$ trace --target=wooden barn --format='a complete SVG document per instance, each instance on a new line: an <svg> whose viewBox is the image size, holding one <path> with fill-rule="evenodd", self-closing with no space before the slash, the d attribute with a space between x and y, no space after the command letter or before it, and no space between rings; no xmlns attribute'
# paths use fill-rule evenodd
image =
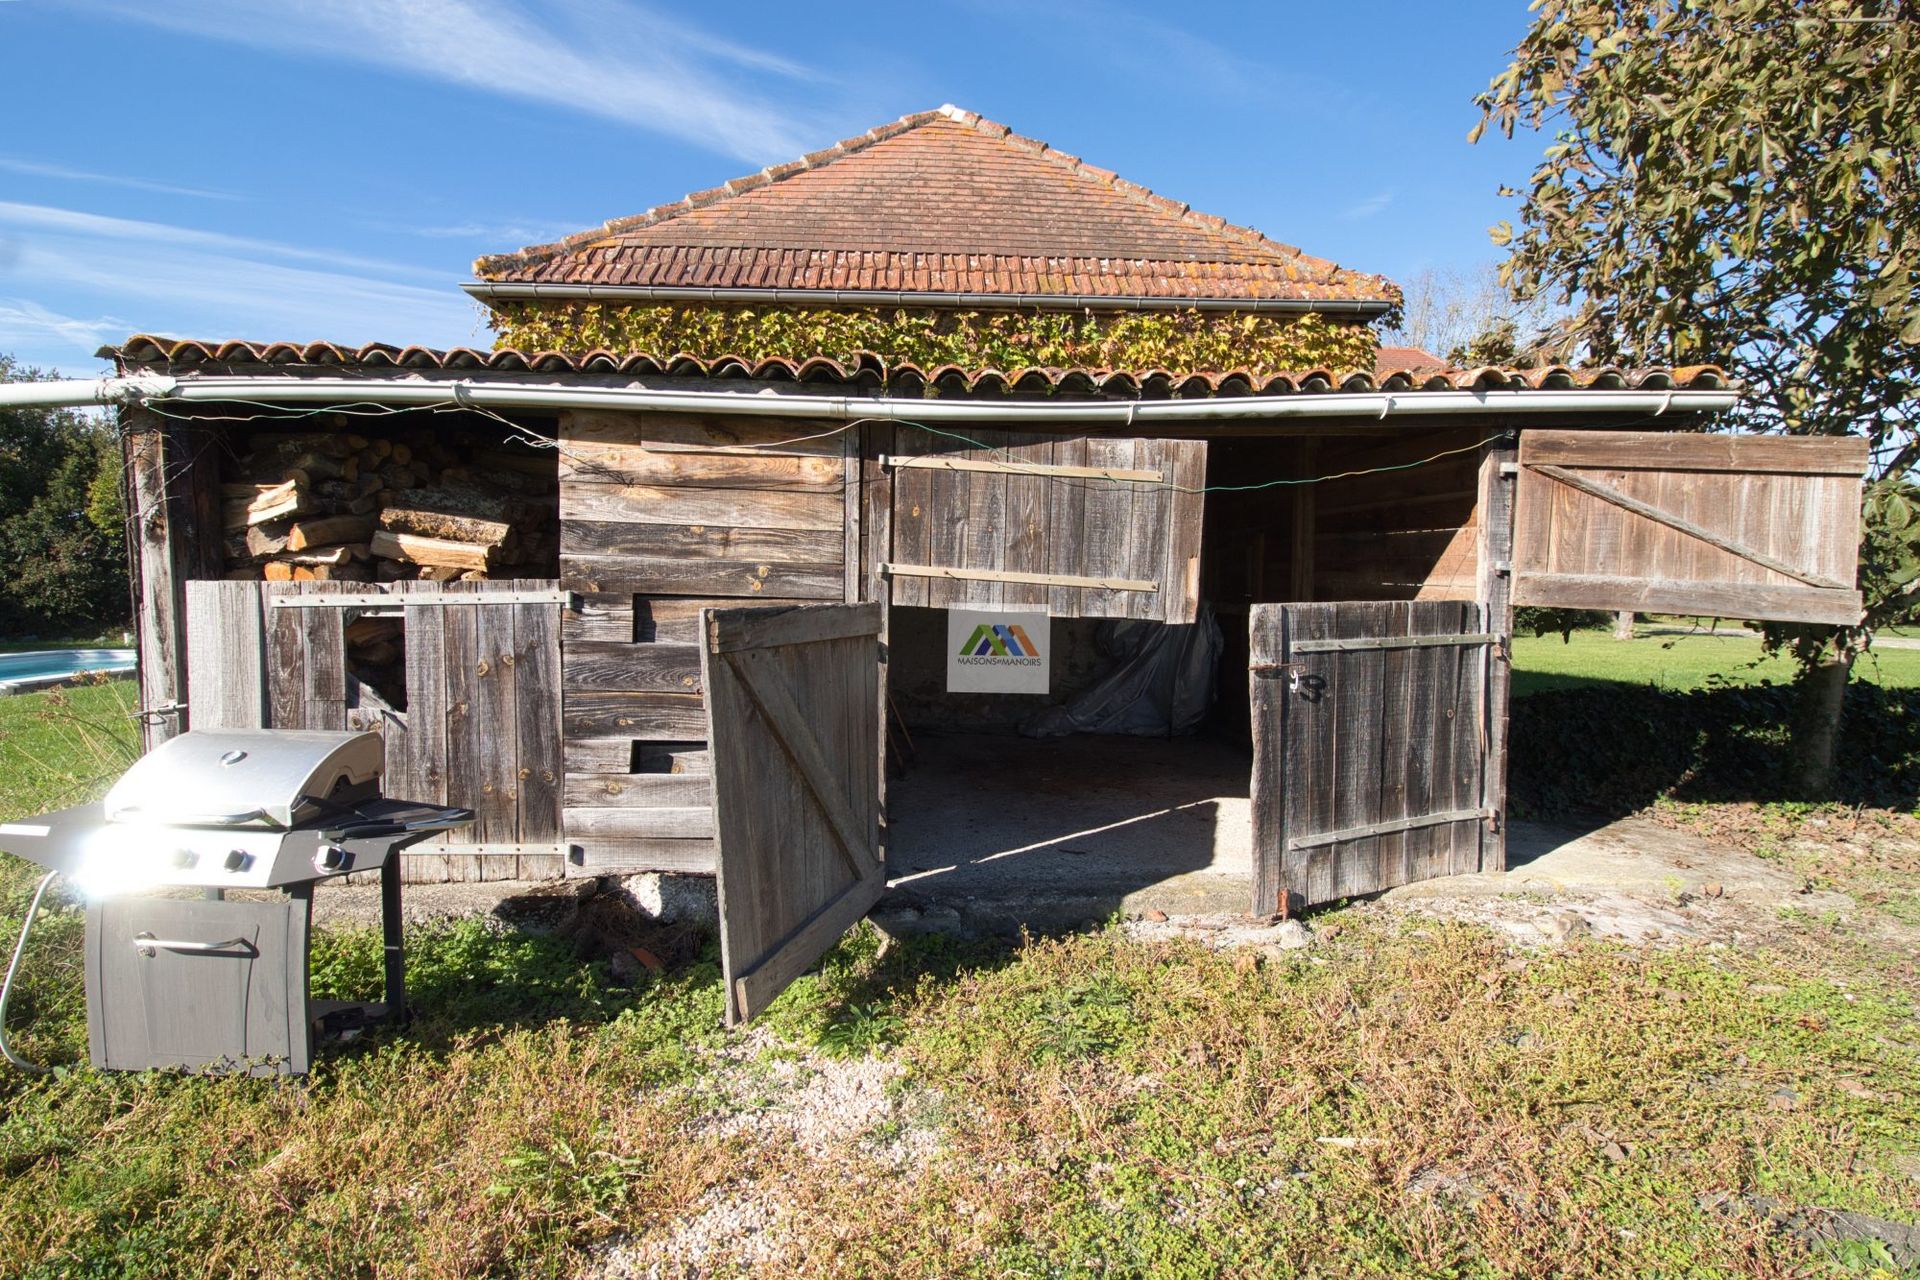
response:
<svg viewBox="0 0 1920 1280"><path fill-rule="evenodd" d="M749 1017L876 903L888 882L889 759L1052 839L1031 752L1093 785L1178 775L1205 757L1243 780L1254 856L1250 910L1263 914L1504 863L1508 641L1515 604L1851 623L1864 444L1697 433L1739 394L1716 370L1447 369L1417 353L1378 351L1372 325L1398 303L1393 286L1196 212L970 114L946 107L563 242L481 261L469 290L493 308L502 343L490 351L134 338L115 349L129 466L143 705L152 742L191 726L369 727L386 735L390 791L476 809L472 830L409 856L412 879L536 878L660 871L718 874L730 1012ZM953 611L1042 617L1042 692L953 689ZM994 744L987 752L912 750L927 728ZM1098 745L1117 726L1137 744L1119 758ZM1042 744L1018 735L1044 712L1055 726Z"/></svg>

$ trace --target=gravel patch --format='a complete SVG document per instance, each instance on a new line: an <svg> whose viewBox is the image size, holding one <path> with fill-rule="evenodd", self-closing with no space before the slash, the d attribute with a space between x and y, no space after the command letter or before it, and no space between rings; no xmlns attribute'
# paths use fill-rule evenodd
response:
<svg viewBox="0 0 1920 1280"><path fill-rule="evenodd" d="M777 1153L796 1152L807 1159L900 1171L928 1158L938 1148L939 1093L911 1084L901 1063L882 1056L835 1058L793 1048L765 1029L756 1029L713 1052L713 1071L688 1089L700 1105L688 1131L691 1137L733 1139L749 1145L736 1179L709 1192L690 1213L657 1238L616 1242L601 1251L594 1274L607 1280L693 1280L727 1269L768 1265L787 1255L796 1240ZM768 1155L770 1167L756 1169L756 1155Z"/></svg>

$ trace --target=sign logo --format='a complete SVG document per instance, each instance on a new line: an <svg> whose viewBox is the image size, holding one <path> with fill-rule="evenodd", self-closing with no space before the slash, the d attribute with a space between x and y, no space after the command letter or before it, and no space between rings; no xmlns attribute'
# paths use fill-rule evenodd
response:
<svg viewBox="0 0 1920 1280"><path fill-rule="evenodd" d="M983 623L976 626L966 643L962 645L958 656L962 658L993 656L1041 660L1041 648L1033 642L1021 624L991 624Z"/></svg>
<svg viewBox="0 0 1920 1280"><path fill-rule="evenodd" d="M1044 694L1050 690L1049 646L1036 641L1050 639L1048 615L1039 613L953 609L948 612L947 691Z"/></svg>

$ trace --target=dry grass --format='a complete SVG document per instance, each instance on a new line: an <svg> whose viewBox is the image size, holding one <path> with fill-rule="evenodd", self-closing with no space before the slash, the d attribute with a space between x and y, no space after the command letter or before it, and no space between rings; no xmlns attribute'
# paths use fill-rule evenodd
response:
<svg viewBox="0 0 1920 1280"><path fill-rule="evenodd" d="M927 940L883 949L863 930L792 990L751 1037L723 1035L714 957L630 991L562 944L464 922L413 931L408 960L420 1017L409 1029L328 1048L307 1081L279 1082L67 1071L42 1079L0 1072L0 1274L12 1276L1423 1276L1891 1276L1890 1255L1866 1244L1810 1249L1764 1212L1846 1209L1899 1223L1920 1220L1920 1043L1911 960L1894 942L1914 830L1889 817L1718 808L1668 812L1672 820L1707 824L1851 893L1887 893L1855 923L1815 920L1764 947L1636 949L1586 940L1548 951L1521 951L1486 929L1357 910L1319 916L1312 947L1266 957L1108 931L1010 948ZM73 726L26 717L24 699L8 711L0 755L44 770L0 772L0 819L83 787L99 764ZM64 912L42 922L19 1038L40 1057L85 1052L74 970L80 922ZM378 979L377 939L363 931L317 938L316 992L364 996ZM0 929L16 929L30 875L0 859Z"/></svg>

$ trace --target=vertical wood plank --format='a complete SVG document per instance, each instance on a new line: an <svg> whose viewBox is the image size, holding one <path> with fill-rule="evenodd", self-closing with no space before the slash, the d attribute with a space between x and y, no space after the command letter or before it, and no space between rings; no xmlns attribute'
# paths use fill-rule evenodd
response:
<svg viewBox="0 0 1920 1280"><path fill-rule="evenodd" d="M320 727L307 723L307 645L300 610L275 608L272 601L282 596L299 594L299 584L266 584L264 599L268 666L266 676L270 727L278 729L303 729Z"/></svg>
<svg viewBox="0 0 1920 1280"><path fill-rule="evenodd" d="M1085 575L1085 517L1087 494L1092 481L1076 480L1053 484L1049 490L1046 539L1048 572L1060 575ZM1077 435L1055 439L1051 458L1054 465L1080 467L1089 466L1087 438ZM1085 592L1077 588L1056 587L1049 590L1048 608L1056 616L1073 616L1079 613Z"/></svg>
<svg viewBox="0 0 1920 1280"><path fill-rule="evenodd" d="M261 583L216 581L186 584L188 701L190 726L196 729L258 729L266 726L265 644Z"/></svg>
<svg viewBox="0 0 1920 1280"><path fill-rule="evenodd" d="M471 667L470 724L477 737L480 776L473 834L476 841L492 844L518 844L518 736L517 671L514 607L507 605L459 606L476 615L473 629L477 657ZM513 856L485 856L477 859L477 879L511 878L517 870ZM511 583L475 583L483 595Z"/></svg>
<svg viewBox="0 0 1920 1280"><path fill-rule="evenodd" d="M305 719L307 728L338 731L346 729L346 684L343 610L331 607L298 609L305 653ZM302 595L334 594L330 584L300 583Z"/></svg>
<svg viewBox="0 0 1920 1280"><path fill-rule="evenodd" d="M841 432L842 458L842 493L845 524L843 560L844 580L843 601L851 603L861 599L864 583L862 556L865 540L863 534L865 509L863 500L862 427L848 427Z"/></svg>
<svg viewBox="0 0 1920 1280"><path fill-rule="evenodd" d="M960 559L936 561L941 564L998 570L1006 567L1008 476L1002 472L954 473L960 484L960 500L965 503L966 515ZM997 607L1005 602L1005 584L989 581L968 581L957 584L956 601L973 607ZM1005 462L1006 433L972 431L983 447L968 450L964 456L980 461Z"/></svg>
<svg viewBox="0 0 1920 1280"><path fill-rule="evenodd" d="M483 839L480 814L487 808L483 789L487 755L494 746L483 737L482 719L476 706L479 680L478 667L482 659L478 630L480 607L463 605L438 608L444 627L444 668L446 675L446 758L445 773L448 804L475 810L476 822L449 837L451 843L474 843ZM453 881L481 880L480 860L475 855L450 854L447 875ZM474 584L444 583L444 594L465 594Z"/></svg>
<svg viewBox="0 0 1920 1280"><path fill-rule="evenodd" d="M966 473L943 470L929 470L929 482L927 564L938 566L957 566L966 564L968 506ZM929 607L945 608L964 603L970 584L950 579L933 578L927 580L926 603ZM936 437L937 446L932 452L943 455L963 452L956 442Z"/></svg>
<svg viewBox="0 0 1920 1280"><path fill-rule="evenodd" d="M1320 484L1307 483L1289 487L1292 503L1292 534L1291 538L1289 599L1300 602L1316 601L1316 568L1317 512ZM1302 479L1315 477L1320 462L1318 439L1306 436L1299 443L1296 462L1297 476Z"/></svg>
<svg viewBox="0 0 1920 1280"><path fill-rule="evenodd" d="M1386 653L1380 650L1361 650L1334 654L1335 684L1334 827L1341 830L1378 823L1382 704ZM1344 897L1369 891L1376 882L1380 859L1381 837L1362 837L1325 850L1334 862L1334 897ZM1337 638L1367 638L1389 634L1392 605L1388 603L1347 604L1337 613L1334 628Z"/></svg>
<svg viewBox="0 0 1920 1280"><path fill-rule="evenodd" d="M528 845L560 841L563 776L561 721L559 606L550 604L513 605L517 659L516 670L518 814L519 839ZM522 853L518 870L522 879L560 878L565 872L564 860L557 854Z"/></svg>
<svg viewBox="0 0 1920 1280"><path fill-rule="evenodd" d="M1498 571L1496 565L1513 563L1516 477L1502 472L1516 458L1512 448L1492 448L1483 457L1480 473L1480 577L1477 593L1487 629L1501 640L1484 655L1487 741L1480 802L1496 812L1481 840L1479 864L1482 870L1503 871L1507 864L1507 806L1508 738L1511 693L1512 573Z"/></svg>
<svg viewBox="0 0 1920 1280"><path fill-rule="evenodd" d="M1159 482L1131 483L1133 511L1130 519L1128 577L1158 582L1158 591L1124 593L1126 617L1168 620L1168 598L1183 589L1173 580L1185 569L1184 556L1176 564L1170 539L1171 525L1170 500L1173 442L1142 437L1133 441L1133 469L1157 472L1163 477Z"/></svg>
<svg viewBox="0 0 1920 1280"><path fill-rule="evenodd" d="M1134 486L1125 482L1096 479L1087 481L1082 542L1084 568L1064 571L1089 576L1130 577L1132 524L1135 502ZM1090 436L1086 442L1088 467L1131 469L1134 465L1134 440ZM1100 588L1082 589L1082 611L1086 616L1126 617L1132 593Z"/></svg>
<svg viewBox="0 0 1920 1280"><path fill-rule="evenodd" d="M1163 584L1162 594L1166 601L1159 616L1171 623L1194 623L1200 596L1200 573L1206 497L1205 493L1208 446L1204 440L1166 442L1171 452L1169 469L1173 486L1169 493L1169 545L1167 577L1172 580Z"/></svg>
<svg viewBox="0 0 1920 1280"><path fill-rule="evenodd" d="M1380 695L1378 784L1374 810L1380 823L1413 816L1421 799L1414 790L1416 758L1423 750L1410 739L1412 713L1421 649L1407 648L1383 651ZM1406 831L1380 835L1372 874L1374 886L1402 884L1410 881L1410 845ZM1413 602L1387 602L1380 634L1390 637L1416 634Z"/></svg>
<svg viewBox="0 0 1920 1280"><path fill-rule="evenodd" d="M864 517L862 547L862 570L864 577L861 599L869 601L886 601L889 597L888 583L877 567L895 558L893 543L894 471L880 464L879 458L895 454L896 429L891 423L871 423L862 427Z"/></svg>
<svg viewBox="0 0 1920 1280"><path fill-rule="evenodd" d="M1288 659L1288 614L1276 606L1256 604L1249 610L1249 690L1253 759L1250 787L1253 851L1253 899L1249 910L1257 916L1284 907L1280 895L1288 889L1285 849L1288 816L1300 798L1293 789L1306 783L1295 776L1286 723L1289 693L1288 680L1277 667Z"/></svg>
<svg viewBox="0 0 1920 1280"><path fill-rule="evenodd" d="M1049 520L1048 511L1050 492L1061 487L1064 482L1042 476L1014 474L1006 477L1004 551L1001 568L1026 573L1046 573L1048 558L1047 536ZM1015 462L1050 464L1053 450L1049 438L1031 433L1009 433L1005 440L1008 453ZM1008 583L1002 585L1002 601L1008 608L1046 609L1050 588L1039 584Z"/></svg>
<svg viewBox="0 0 1920 1280"><path fill-rule="evenodd" d="M432 601L442 588L432 583L400 584L404 621L404 652L409 702L402 745L408 788L400 797L435 804L455 804L448 783L450 756L446 630L446 616L450 611ZM409 854L409 878L421 881L444 881L452 878L452 859L444 854ZM447 842L465 839L465 828L442 837Z"/></svg>
<svg viewBox="0 0 1920 1280"><path fill-rule="evenodd" d="M892 503L890 560L911 564L930 564L930 516L932 471L908 467L891 471ZM894 604L921 607L928 605L928 580L902 577L890 581L890 593ZM919 428L900 426L895 429L894 451L898 457L916 457L930 452L932 438Z"/></svg>

